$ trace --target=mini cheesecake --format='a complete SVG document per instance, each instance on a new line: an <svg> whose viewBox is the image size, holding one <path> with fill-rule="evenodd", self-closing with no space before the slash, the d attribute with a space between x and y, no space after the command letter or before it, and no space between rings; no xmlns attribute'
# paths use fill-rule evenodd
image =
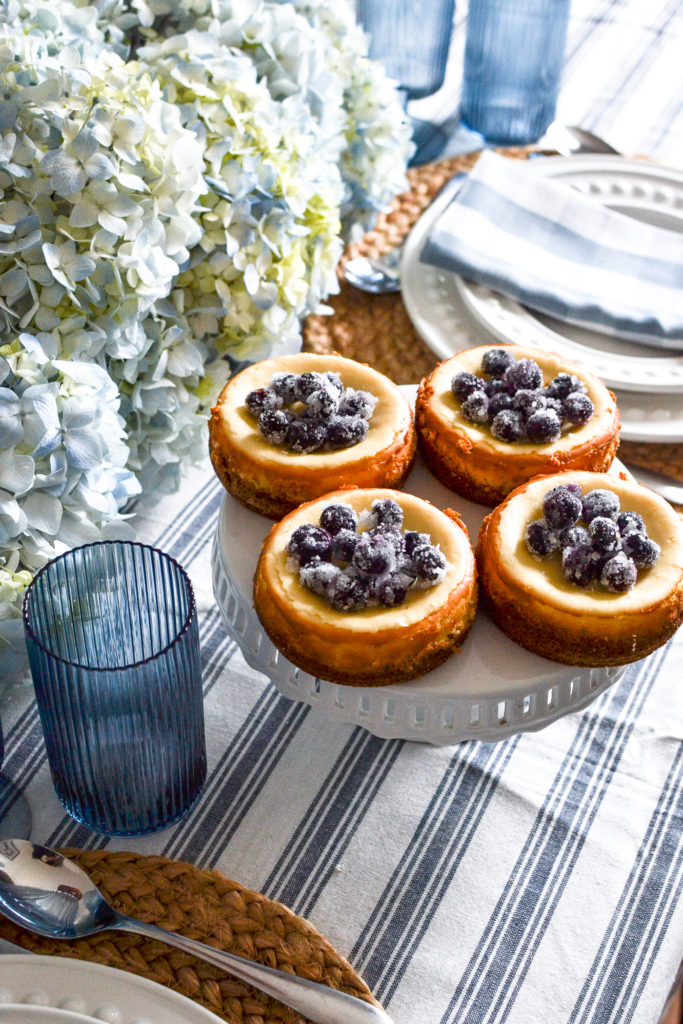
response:
<svg viewBox="0 0 683 1024"><path fill-rule="evenodd" d="M604 472L610 468L618 445L620 420L615 397L600 380L559 356L539 350L512 346L490 346L461 351L437 366L433 372L420 383L416 406L416 424L420 449L431 472L448 488L480 504L495 506L515 488L536 475L576 469ZM525 441L504 442L495 438L487 425L467 421L461 410L461 404L451 391L451 382L456 375L465 372L480 375L483 354L496 347L505 348L518 359L533 359L540 368L546 385L560 373L572 374L581 381L593 405L593 415L585 424L565 429L559 439L550 443L536 444Z"/></svg>
<svg viewBox="0 0 683 1024"><path fill-rule="evenodd" d="M482 594L493 619L508 636L527 649L552 660L572 665L593 666L620 665L641 659L669 640L683 620L683 523L669 504L649 489L611 475L582 472L569 472L535 479L517 488L485 518L478 540L477 556ZM564 577L560 554L542 559L529 552L525 539L526 528L541 516L544 497L553 487L574 483L579 485L584 496L595 488L611 491L618 497L621 509L639 513L646 526L648 535L661 549L655 565L639 571L634 587L622 593L610 592L598 583L583 587Z"/></svg>
<svg viewBox="0 0 683 1024"><path fill-rule="evenodd" d="M262 548L254 580L254 606L264 629L277 648L296 666L320 678L347 685L376 686L412 679L430 671L461 646L475 618L477 603L476 563L466 528L456 512L442 510L411 494L385 489L342 489L299 507L272 528ZM294 531L303 524L318 524L323 509L336 502L349 504L362 520L376 499L390 498L399 503L404 513L403 529L427 534L446 559L445 575L434 586L409 591L404 602L393 607L372 606L353 611L338 611L302 584L287 548Z"/></svg>
<svg viewBox="0 0 683 1024"><path fill-rule="evenodd" d="M223 389L212 412L209 429L211 459L216 473L227 490L250 509L277 520L303 502L350 483L364 487L400 487L411 468L417 448L411 408L398 387L384 375L366 365L338 356L302 353L263 361L242 370ZM245 401L250 392L267 386L274 374L284 372L299 374L328 371L338 374L345 388L370 392L377 400L366 437L352 446L335 450L321 450L303 454L270 444L259 431L257 418L248 411Z"/></svg>

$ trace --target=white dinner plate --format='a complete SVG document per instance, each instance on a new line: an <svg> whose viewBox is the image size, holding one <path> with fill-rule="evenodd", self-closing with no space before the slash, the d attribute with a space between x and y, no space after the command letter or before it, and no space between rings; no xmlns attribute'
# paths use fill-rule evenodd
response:
<svg viewBox="0 0 683 1024"><path fill-rule="evenodd" d="M450 200L443 201L437 200L426 210L409 235L403 253L401 273L403 302L416 329L439 358L447 358L462 348L474 346L492 338L557 351L604 380L610 387L637 395L636 408L647 405L646 414L651 423L655 413L654 429L629 440L680 440L683 436L683 355L629 342L560 322L526 309L521 304L481 285L473 284L453 273L420 262L420 254L427 236ZM528 163L533 172L559 179L613 208L653 224L683 233L683 172L621 157L588 156L567 158L539 158ZM657 403L652 407L640 400L642 394L657 395ZM621 402L630 431L629 398Z"/></svg>
<svg viewBox="0 0 683 1024"><path fill-rule="evenodd" d="M67 1009L55 1008L43 1005L29 1005L25 1003L14 1003L10 1004L0 1004L0 1024L97 1024L96 1019L90 1016L77 1013Z"/></svg>
<svg viewBox="0 0 683 1024"><path fill-rule="evenodd" d="M328 717L361 726L383 738L400 738L445 745L471 739L493 742L519 732L541 728L560 717L585 706L623 675L627 666L585 668L563 665L538 656L509 640L480 607L470 633L459 652L422 677L402 683L375 687L347 686L321 680L294 667L273 645L260 625L253 607L253 573L261 546L273 522L253 512L226 494L220 510L212 557L213 590L229 634L239 643L247 664L269 678L282 695L307 704ZM418 457L403 489L426 499L440 508L452 507L462 516L474 545L487 508L460 497L440 484ZM402 391L413 399L416 388L404 387ZM623 471L622 464L614 462L613 472Z"/></svg>
<svg viewBox="0 0 683 1024"><path fill-rule="evenodd" d="M45 1024L86 1024L104 1022L114 1024L221 1024L218 1017L198 1004L165 987L133 974L98 964L73 959L29 954L0 955L0 1023L22 1024L21 1019L11 1015L13 1004L24 1004L26 1024L39 1024L42 1010ZM3 1006L8 1007L6 1016L2 1016Z"/></svg>

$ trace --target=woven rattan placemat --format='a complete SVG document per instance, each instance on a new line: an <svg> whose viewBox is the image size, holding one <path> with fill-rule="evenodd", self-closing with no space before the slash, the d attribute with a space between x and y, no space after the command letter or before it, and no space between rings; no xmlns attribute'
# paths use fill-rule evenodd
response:
<svg viewBox="0 0 683 1024"><path fill-rule="evenodd" d="M409 170L409 190L397 197L390 211L380 217L376 227L359 242L347 248L339 267L340 293L327 301L334 311L330 316L310 316L304 324L304 349L317 352L335 352L371 364L399 384L415 384L435 366L437 359L415 331L398 294L378 296L365 294L345 284L342 267L348 258L358 255L378 255L389 250L401 241L447 179L458 171L471 169L478 154L468 154ZM671 475L683 483L683 444L661 444L622 442L618 455L627 461ZM529 149L506 150L506 156L526 159Z"/></svg>
<svg viewBox="0 0 683 1024"><path fill-rule="evenodd" d="M80 864L118 911L259 962L317 981L371 1002L369 989L345 959L308 923L286 907L240 885L216 871L201 870L187 863L125 852L62 850ZM107 931L78 941L58 941L37 937L0 917L0 936L34 952L86 960L129 971L160 983L200 1003L231 1024L301 1024L306 1018L213 966L162 943L128 933Z"/></svg>

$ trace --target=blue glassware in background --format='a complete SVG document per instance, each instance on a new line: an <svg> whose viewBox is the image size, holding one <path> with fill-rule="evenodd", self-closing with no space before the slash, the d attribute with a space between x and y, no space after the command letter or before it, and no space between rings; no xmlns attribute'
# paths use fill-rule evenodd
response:
<svg viewBox="0 0 683 1024"><path fill-rule="evenodd" d="M456 0L360 0L356 1L357 20L368 34L370 56L382 64L387 73L399 86L405 102L426 97L436 92L444 82L452 33ZM412 164L418 164L434 157L446 141L433 125L413 119L413 136L417 149Z"/></svg>
<svg viewBox="0 0 683 1024"><path fill-rule="evenodd" d="M469 0L461 108L461 119L467 127L477 132L489 143L503 145L525 144L539 140L554 117L563 68L570 0Z"/></svg>
<svg viewBox="0 0 683 1024"><path fill-rule="evenodd" d="M53 782L60 801L74 818L91 829L111 835L135 835L166 827L185 814L199 793L207 773L197 615L191 583L181 566L165 553L142 544L114 541L77 547L49 563L36 576L24 599L24 624L30 664Z"/></svg>

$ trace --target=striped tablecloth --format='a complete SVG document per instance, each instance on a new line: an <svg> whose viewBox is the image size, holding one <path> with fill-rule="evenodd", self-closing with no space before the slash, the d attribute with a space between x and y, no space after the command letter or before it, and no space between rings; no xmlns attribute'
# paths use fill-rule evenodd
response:
<svg viewBox="0 0 683 1024"><path fill-rule="evenodd" d="M139 537L168 551L186 567L196 587L200 616L210 776L200 801L185 821L164 833L140 839L104 840L65 817L51 786L35 703L27 686L6 690L1 706L6 738L5 774L25 788L33 813L33 838L52 845L130 849L214 867L304 914L352 963L399 1024L656 1024L683 955L683 745L682 631L667 647L629 669L623 679L587 708L535 733L522 734L496 744L468 743L440 748L375 737L360 728L331 721L279 695L268 680L249 669L226 633L211 592L210 552L222 491L207 462L189 472L179 494L138 515ZM683 6L675 0L574 0L559 118L601 132L623 151L646 153L683 166ZM444 91L414 112L447 120L457 105L466 6L459 3L451 69Z"/></svg>
<svg viewBox="0 0 683 1024"><path fill-rule="evenodd" d="M359 971L398 1024L526 1024L530 1021L656 1024L683 951L683 904L679 901L683 871L683 688L679 685L683 637L628 670L626 676L585 711L569 715L545 729L492 744L473 742L440 748L398 740L381 740L358 727L327 720L314 710L281 697L270 682L250 669L226 634L211 592L210 552L222 491L207 462L186 477L181 493L139 516L140 537L173 554L188 570L198 593L210 775L199 803L183 823L159 835L106 841L65 816L51 787L36 709L28 688L16 688L4 700L8 776L25 785L34 816L33 838L54 846L104 847L164 855L223 870L228 876L285 903L311 921Z"/></svg>

